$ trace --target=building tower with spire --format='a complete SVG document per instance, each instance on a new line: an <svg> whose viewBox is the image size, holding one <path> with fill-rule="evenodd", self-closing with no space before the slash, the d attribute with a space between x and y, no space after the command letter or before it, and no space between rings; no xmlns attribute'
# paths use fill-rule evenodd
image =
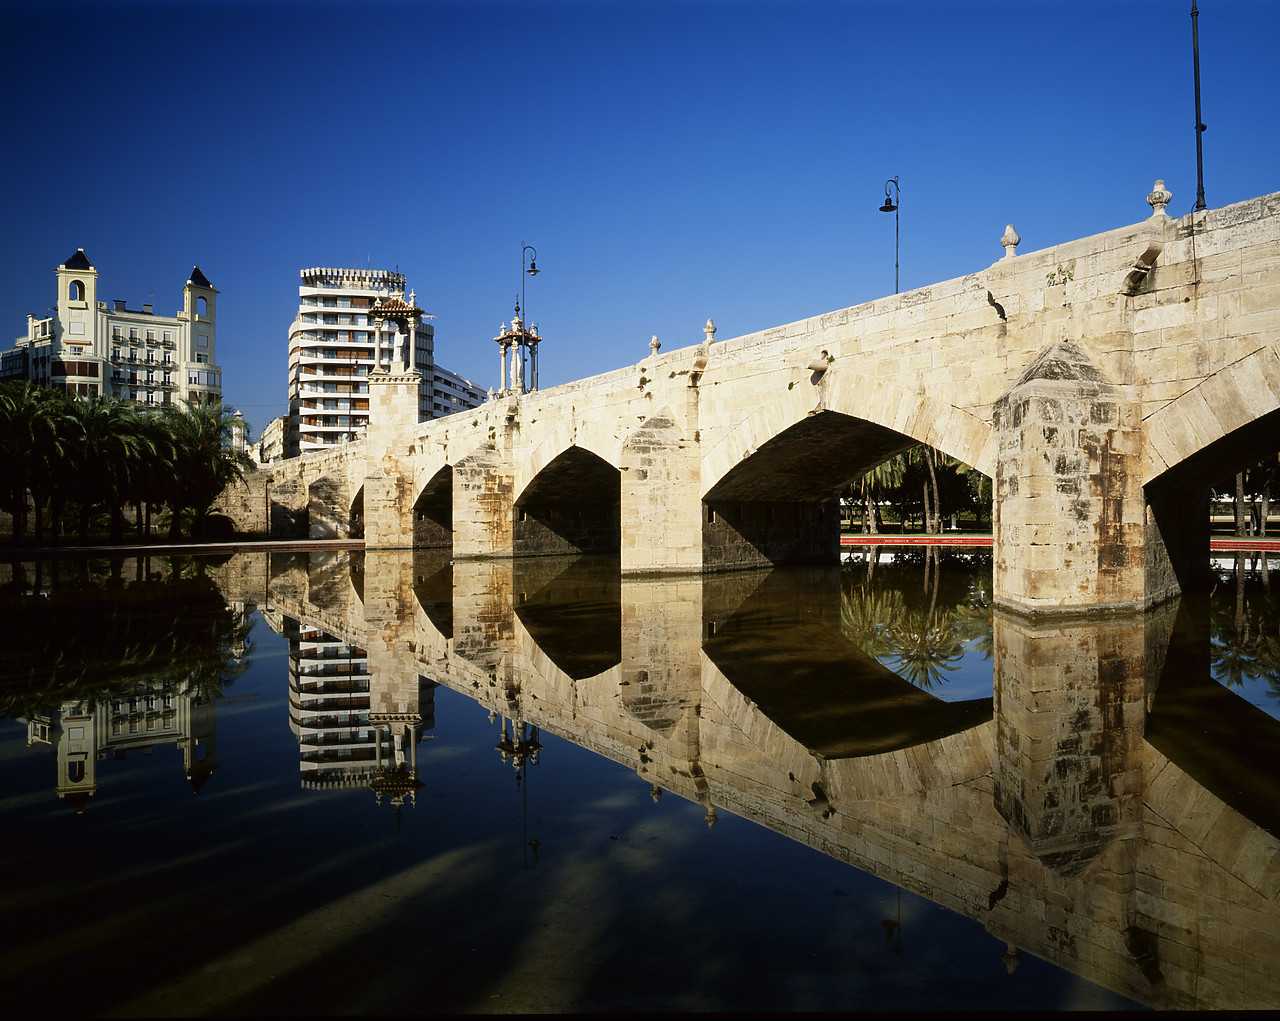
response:
<svg viewBox="0 0 1280 1021"><path fill-rule="evenodd" d="M216 360L216 303L218 292L197 265L191 270L183 290L183 307L172 316L157 315L149 302L131 310L124 300L98 301L99 272L81 248L56 268L56 304L46 307L43 316L28 313L26 334L18 337L11 349L0 353L0 382L23 379L75 395L101 395L131 400L148 409L184 400L221 401L221 372Z"/></svg>

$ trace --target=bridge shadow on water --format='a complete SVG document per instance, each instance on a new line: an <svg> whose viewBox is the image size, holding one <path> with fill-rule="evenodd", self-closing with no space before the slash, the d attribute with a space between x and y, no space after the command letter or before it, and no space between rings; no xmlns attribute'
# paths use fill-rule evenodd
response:
<svg viewBox="0 0 1280 1021"><path fill-rule="evenodd" d="M840 570L819 568L760 573L754 591L726 615L708 598L704 650L733 686L754 703L765 716L815 754L830 759L875 755L940 739L991 720L993 700L989 697L946 702L899 676L847 637L841 628Z"/></svg>
<svg viewBox="0 0 1280 1021"><path fill-rule="evenodd" d="M216 754L195 770L202 799L252 754L234 735L245 712L218 687L240 672L249 607L290 639L290 686L265 729L294 728L279 764L295 779L265 806L242 791L220 801L235 844L277 848L260 862L226 860L199 888L234 906L251 881L254 908L225 907L237 921L214 955L237 976L231 985L182 963L168 940L134 940L181 978L147 1000L111 999L152 1011L177 989L192 1012L404 1009L418 988L386 940L432 965L434 1010L487 1010L500 989L507 1009L746 1009L752 979L782 965L803 973L809 949L760 937L769 954L722 946L724 927L753 932L751 897L718 909L718 926L705 927L698 888L732 864L694 858L695 832L673 832L675 857L659 871L638 835L649 824L615 810L632 801L681 805L680 819L721 836L739 816L977 922L1016 959L1017 948L1142 1003L1170 1008L1280 1004L1280 971L1269 954L1241 955L1239 934L1280 946L1280 790L1269 769L1280 740L1277 720L1213 678L1223 664L1221 611L1192 598L1131 620L1035 622L992 611L989 566L979 555L905 551L847 566L646 579L620 578L616 556L457 561L440 551L254 555L133 583L127 601L147 608L140 621L105 615L79 638L85 605L110 601L113 572L63 572L54 585L25 565L12 566L5 590L20 597L14 616L33 637L25 674L39 674L36 653L57 662L56 684L9 706L59 758L57 798L96 819L120 808L99 791L99 759L77 734L98 730L103 757L158 740L109 731L149 696L162 697L164 666L149 654L138 660L139 675L102 687L107 670L88 668L88 698L68 699L59 644L89 660L91 644L114 656L167 628L157 647L181 646L183 600L203 620L217 590L220 628L200 645L215 683L193 691L187 737L220 734ZM26 898L9 917L37 935L24 974L52 976L61 914L74 908L108 912L118 887L86 899L52 889L42 904ZM503 766L504 790L524 814L514 829L463 757L460 695L476 707L469 741ZM313 829L331 814L363 839L299 872ZM1269 590L1250 589L1226 623L1252 636L1278 630ZM153 876L189 885L211 860L164 838ZM761 860L758 878L817 916L831 906L802 880ZM605 849L574 851L565 836L598 816L610 819ZM622 767L627 794L598 785L590 765L599 755ZM364 817L370 790L387 793L396 811ZM688 934L680 962L671 963L664 925ZM148 929L172 921L161 904L134 911ZM776 990L758 1000L772 1010L831 1000L791 1000ZM432 835L420 849L395 834L425 821ZM95 977L123 954L97 939ZM543 799L555 784L573 792L560 810ZM648 936L637 943L628 923L638 917ZM195 914L200 897L170 899Z"/></svg>

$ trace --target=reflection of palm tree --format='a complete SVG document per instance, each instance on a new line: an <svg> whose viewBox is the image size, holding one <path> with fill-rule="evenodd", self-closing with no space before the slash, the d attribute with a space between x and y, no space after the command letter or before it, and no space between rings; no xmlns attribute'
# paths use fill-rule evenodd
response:
<svg viewBox="0 0 1280 1021"><path fill-rule="evenodd" d="M845 636L890 669L923 690L933 690L964 659L966 642L971 642L990 659L992 642L991 607L986 596L987 580L979 575L971 576L967 590L958 585L954 574L944 576L937 551L926 551L923 587L915 587L922 571L916 565L904 571L896 566L877 573L874 584L869 580L856 585L846 585L842 593L841 629Z"/></svg>
<svg viewBox="0 0 1280 1021"><path fill-rule="evenodd" d="M926 691L932 691L944 678L944 672L955 671L964 655L964 645L961 639L959 623L954 612L934 610L923 615L918 613L910 614L891 634L893 653L886 665L914 685Z"/></svg>
<svg viewBox="0 0 1280 1021"><path fill-rule="evenodd" d="M56 705L74 699L91 703L141 690L177 685L180 690L213 697L247 669L251 622L226 605L208 578L185 579L176 573L164 582L143 582L108 600L97 584L51 585L48 599L34 594L7 603L5 612L26 640L0 667L0 715L25 716L43 706Z"/></svg>
<svg viewBox="0 0 1280 1021"><path fill-rule="evenodd" d="M1258 579L1246 565L1244 554L1237 554L1231 576L1234 599L1220 598L1210 599L1211 670L1215 679L1226 686L1242 687L1246 681L1265 681L1273 697L1280 697L1280 610L1269 590L1269 579Z"/></svg>
<svg viewBox="0 0 1280 1021"><path fill-rule="evenodd" d="M840 624L842 633L868 654L882 661L892 653L893 645L890 635L894 621L901 619L905 612L905 605L900 592L858 590L854 592L843 592L841 600L841 619Z"/></svg>

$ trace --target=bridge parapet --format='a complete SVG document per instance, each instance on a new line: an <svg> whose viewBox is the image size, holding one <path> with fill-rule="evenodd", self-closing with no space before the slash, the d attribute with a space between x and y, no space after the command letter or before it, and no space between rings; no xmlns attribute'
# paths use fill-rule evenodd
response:
<svg viewBox="0 0 1280 1021"><path fill-rule="evenodd" d="M1151 216L1129 226L1023 254L1008 233L1005 257L972 274L728 340L650 352L632 366L553 388L498 399L476 409L419 424L413 374L371 376L371 424L362 462L354 447L329 473L272 466L282 521L306 516L327 535L353 530L357 491L363 484L366 540L373 547L430 544L464 557L510 557L616 546L623 574L702 571L838 559L837 500L854 480L896 453L924 442L994 478L998 603L1024 614L1136 611L1193 586L1207 544L1207 519L1198 494L1223 473L1275 449L1280 427L1280 193L1174 220L1162 212L1169 195L1158 182ZM349 509L325 515L340 497Z"/></svg>

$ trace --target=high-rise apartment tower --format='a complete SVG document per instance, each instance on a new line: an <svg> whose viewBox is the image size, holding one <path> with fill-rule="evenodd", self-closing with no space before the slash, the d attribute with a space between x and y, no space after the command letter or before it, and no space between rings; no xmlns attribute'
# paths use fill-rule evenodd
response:
<svg viewBox="0 0 1280 1021"><path fill-rule="evenodd" d="M370 310L380 298L404 297L406 279L400 272L352 268L314 268L301 270L298 313L289 333L289 418L285 449L288 457L356 439L368 425L368 376L375 364L375 347ZM424 420L482 404L486 395L474 384L434 364L434 326L424 322L417 330L413 364L423 374L419 392L419 418Z"/></svg>

